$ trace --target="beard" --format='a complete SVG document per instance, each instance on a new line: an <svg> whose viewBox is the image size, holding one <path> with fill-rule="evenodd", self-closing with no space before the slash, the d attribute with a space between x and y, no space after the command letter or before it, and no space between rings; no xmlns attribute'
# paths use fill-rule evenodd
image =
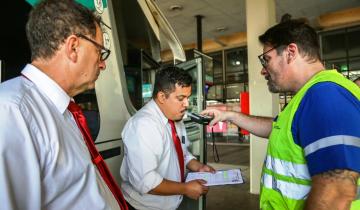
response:
<svg viewBox="0 0 360 210"><path fill-rule="evenodd" d="M265 78L268 82L267 81L268 88L271 93L278 93L282 92L280 88L280 86L279 88L268 74Z"/></svg>

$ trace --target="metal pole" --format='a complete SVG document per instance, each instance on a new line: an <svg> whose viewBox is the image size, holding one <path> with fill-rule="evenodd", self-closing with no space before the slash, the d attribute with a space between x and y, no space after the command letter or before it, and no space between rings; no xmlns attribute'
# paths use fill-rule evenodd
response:
<svg viewBox="0 0 360 210"><path fill-rule="evenodd" d="M196 24L197 28L197 50L201 52L203 52L202 49L202 18L205 17L201 15L197 15L195 16L197 25Z"/></svg>

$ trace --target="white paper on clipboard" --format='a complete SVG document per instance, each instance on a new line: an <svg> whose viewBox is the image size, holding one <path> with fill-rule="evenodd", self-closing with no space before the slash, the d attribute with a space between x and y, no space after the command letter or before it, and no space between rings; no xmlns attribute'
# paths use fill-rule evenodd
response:
<svg viewBox="0 0 360 210"><path fill-rule="evenodd" d="M241 173L240 169L232 169L228 170L220 170L215 172L217 173L203 172L192 172L188 173L186 180L186 182L187 182L198 179L202 179L206 181L207 181L206 187L207 186L223 185L232 184L240 184L244 183Z"/></svg>

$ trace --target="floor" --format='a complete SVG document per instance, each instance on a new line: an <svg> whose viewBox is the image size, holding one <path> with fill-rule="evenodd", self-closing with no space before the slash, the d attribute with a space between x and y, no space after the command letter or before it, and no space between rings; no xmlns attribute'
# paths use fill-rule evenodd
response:
<svg viewBox="0 0 360 210"><path fill-rule="evenodd" d="M206 200L206 210L238 210L242 209L247 210L255 210L259 209L259 195L250 194L249 167L249 146L241 146L234 144L229 145L221 144L222 145L217 145L217 147L219 158L219 162L215 163L214 158L212 145L208 145L207 152L208 150L207 160L208 164L212 166L216 169L223 169L240 168L245 181L245 184L235 185L227 185L221 186L211 187L207 195Z"/></svg>

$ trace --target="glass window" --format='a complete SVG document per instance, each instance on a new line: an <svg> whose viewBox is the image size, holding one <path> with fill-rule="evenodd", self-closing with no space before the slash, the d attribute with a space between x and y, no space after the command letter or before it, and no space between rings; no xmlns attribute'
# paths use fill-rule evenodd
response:
<svg viewBox="0 0 360 210"><path fill-rule="evenodd" d="M336 69L348 78L351 79L359 72L360 68L360 26L346 28L339 30L322 32L320 33L321 47L323 59L325 65L327 69Z"/></svg>
<svg viewBox="0 0 360 210"><path fill-rule="evenodd" d="M280 93L279 96L280 100L279 101L280 109L283 110L293 97L294 96L293 93Z"/></svg>
<svg viewBox="0 0 360 210"><path fill-rule="evenodd" d="M114 11L120 11L114 13L121 50L121 54L123 62L127 85L127 87L131 103L136 110L140 109L143 105L151 99L155 74L156 70L159 68L159 64L155 61L160 61L160 44L150 26L140 6L137 1L112 1L114 9ZM130 112L136 111L129 107L128 108Z"/></svg>
<svg viewBox="0 0 360 210"><path fill-rule="evenodd" d="M349 56L360 56L360 28L353 28L355 29L350 29L348 35Z"/></svg>
<svg viewBox="0 0 360 210"><path fill-rule="evenodd" d="M205 84L213 85L212 84L214 83L213 72L214 71L213 68L213 60L211 59L204 59L203 62L204 67L205 71Z"/></svg>
<svg viewBox="0 0 360 210"><path fill-rule="evenodd" d="M349 62L349 71L360 71L360 55L359 57L355 57L350 59Z"/></svg>
<svg viewBox="0 0 360 210"><path fill-rule="evenodd" d="M244 60L244 51L240 49L235 49L237 50L226 51L226 71L229 72L244 72L244 68L243 64Z"/></svg>
<svg viewBox="0 0 360 210"><path fill-rule="evenodd" d="M239 96L240 92L248 90L248 77L247 50L246 46L241 48L236 48L210 54L213 58L214 72L214 86L210 86L208 89L208 95L207 100L216 100L224 102L228 100L239 100ZM225 80L222 79L225 73ZM225 62L226 66L223 66L223 62ZM223 61L223 57L226 59Z"/></svg>
<svg viewBox="0 0 360 210"><path fill-rule="evenodd" d="M322 48L323 60L333 59L346 57L346 47L345 34L345 30L339 30L337 31L328 33L324 33L322 36Z"/></svg>
<svg viewBox="0 0 360 210"><path fill-rule="evenodd" d="M127 84L127 87L129 94L130 99L133 105L137 110L141 108L145 103L151 100L153 87L155 79L155 72L159 69L160 65L156 62L148 55L144 51L140 50L134 50L132 54L128 54L132 65L125 65L125 72Z"/></svg>
<svg viewBox="0 0 360 210"><path fill-rule="evenodd" d="M349 61L349 73L348 78L351 80L353 80L359 77L360 77L360 57L354 57L356 58L351 58Z"/></svg>
<svg viewBox="0 0 360 210"><path fill-rule="evenodd" d="M226 99L233 99L240 100L240 93L244 91L245 91L246 88L244 83L232 83L234 84L230 84L226 85Z"/></svg>
<svg viewBox="0 0 360 210"><path fill-rule="evenodd" d="M237 48L239 49L230 50L225 52L226 58L226 83L244 82L247 81L247 76L245 67L247 67L247 52L243 49L245 48Z"/></svg>
<svg viewBox="0 0 360 210"><path fill-rule="evenodd" d="M222 102L223 98L223 85L216 85L209 87L209 88L207 96L207 99L210 100L221 100Z"/></svg>
<svg viewBox="0 0 360 210"><path fill-rule="evenodd" d="M347 63L345 58L341 58L339 59L325 60L324 62L326 69L335 69L339 71L340 72L347 72L348 70Z"/></svg>
<svg viewBox="0 0 360 210"><path fill-rule="evenodd" d="M193 78L191 86L191 92L192 92L190 97L189 98L189 105L188 110L191 112L198 112L198 106L197 102L198 92L198 88L197 81L198 77L197 66L193 66L195 67L186 70L189 75Z"/></svg>
<svg viewBox="0 0 360 210"><path fill-rule="evenodd" d="M248 78L248 74L247 73L239 72L230 72L232 73L227 73L226 79L227 79L226 83L228 84L231 83L242 82L244 82L242 83L247 82Z"/></svg>
<svg viewBox="0 0 360 210"><path fill-rule="evenodd" d="M222 84L223 82L223 63L222 52L217 52L209 55L213 58L213 83L216 84Z"/></svg>
<svg viewBox="0 0 360 210"><path fill-rule="evenodd" d="M159 56L158 50L160 46L160 42L156 41L156 37L149 24L138 2L136 1L128 1L112 1L115 13L114 14L118 31L119 39L121 47L121 54L125 65L131 65L131 61L127 60L130 59L128 56L129 51L142 49L146 51L146 53L158 60Z"/></svg>

